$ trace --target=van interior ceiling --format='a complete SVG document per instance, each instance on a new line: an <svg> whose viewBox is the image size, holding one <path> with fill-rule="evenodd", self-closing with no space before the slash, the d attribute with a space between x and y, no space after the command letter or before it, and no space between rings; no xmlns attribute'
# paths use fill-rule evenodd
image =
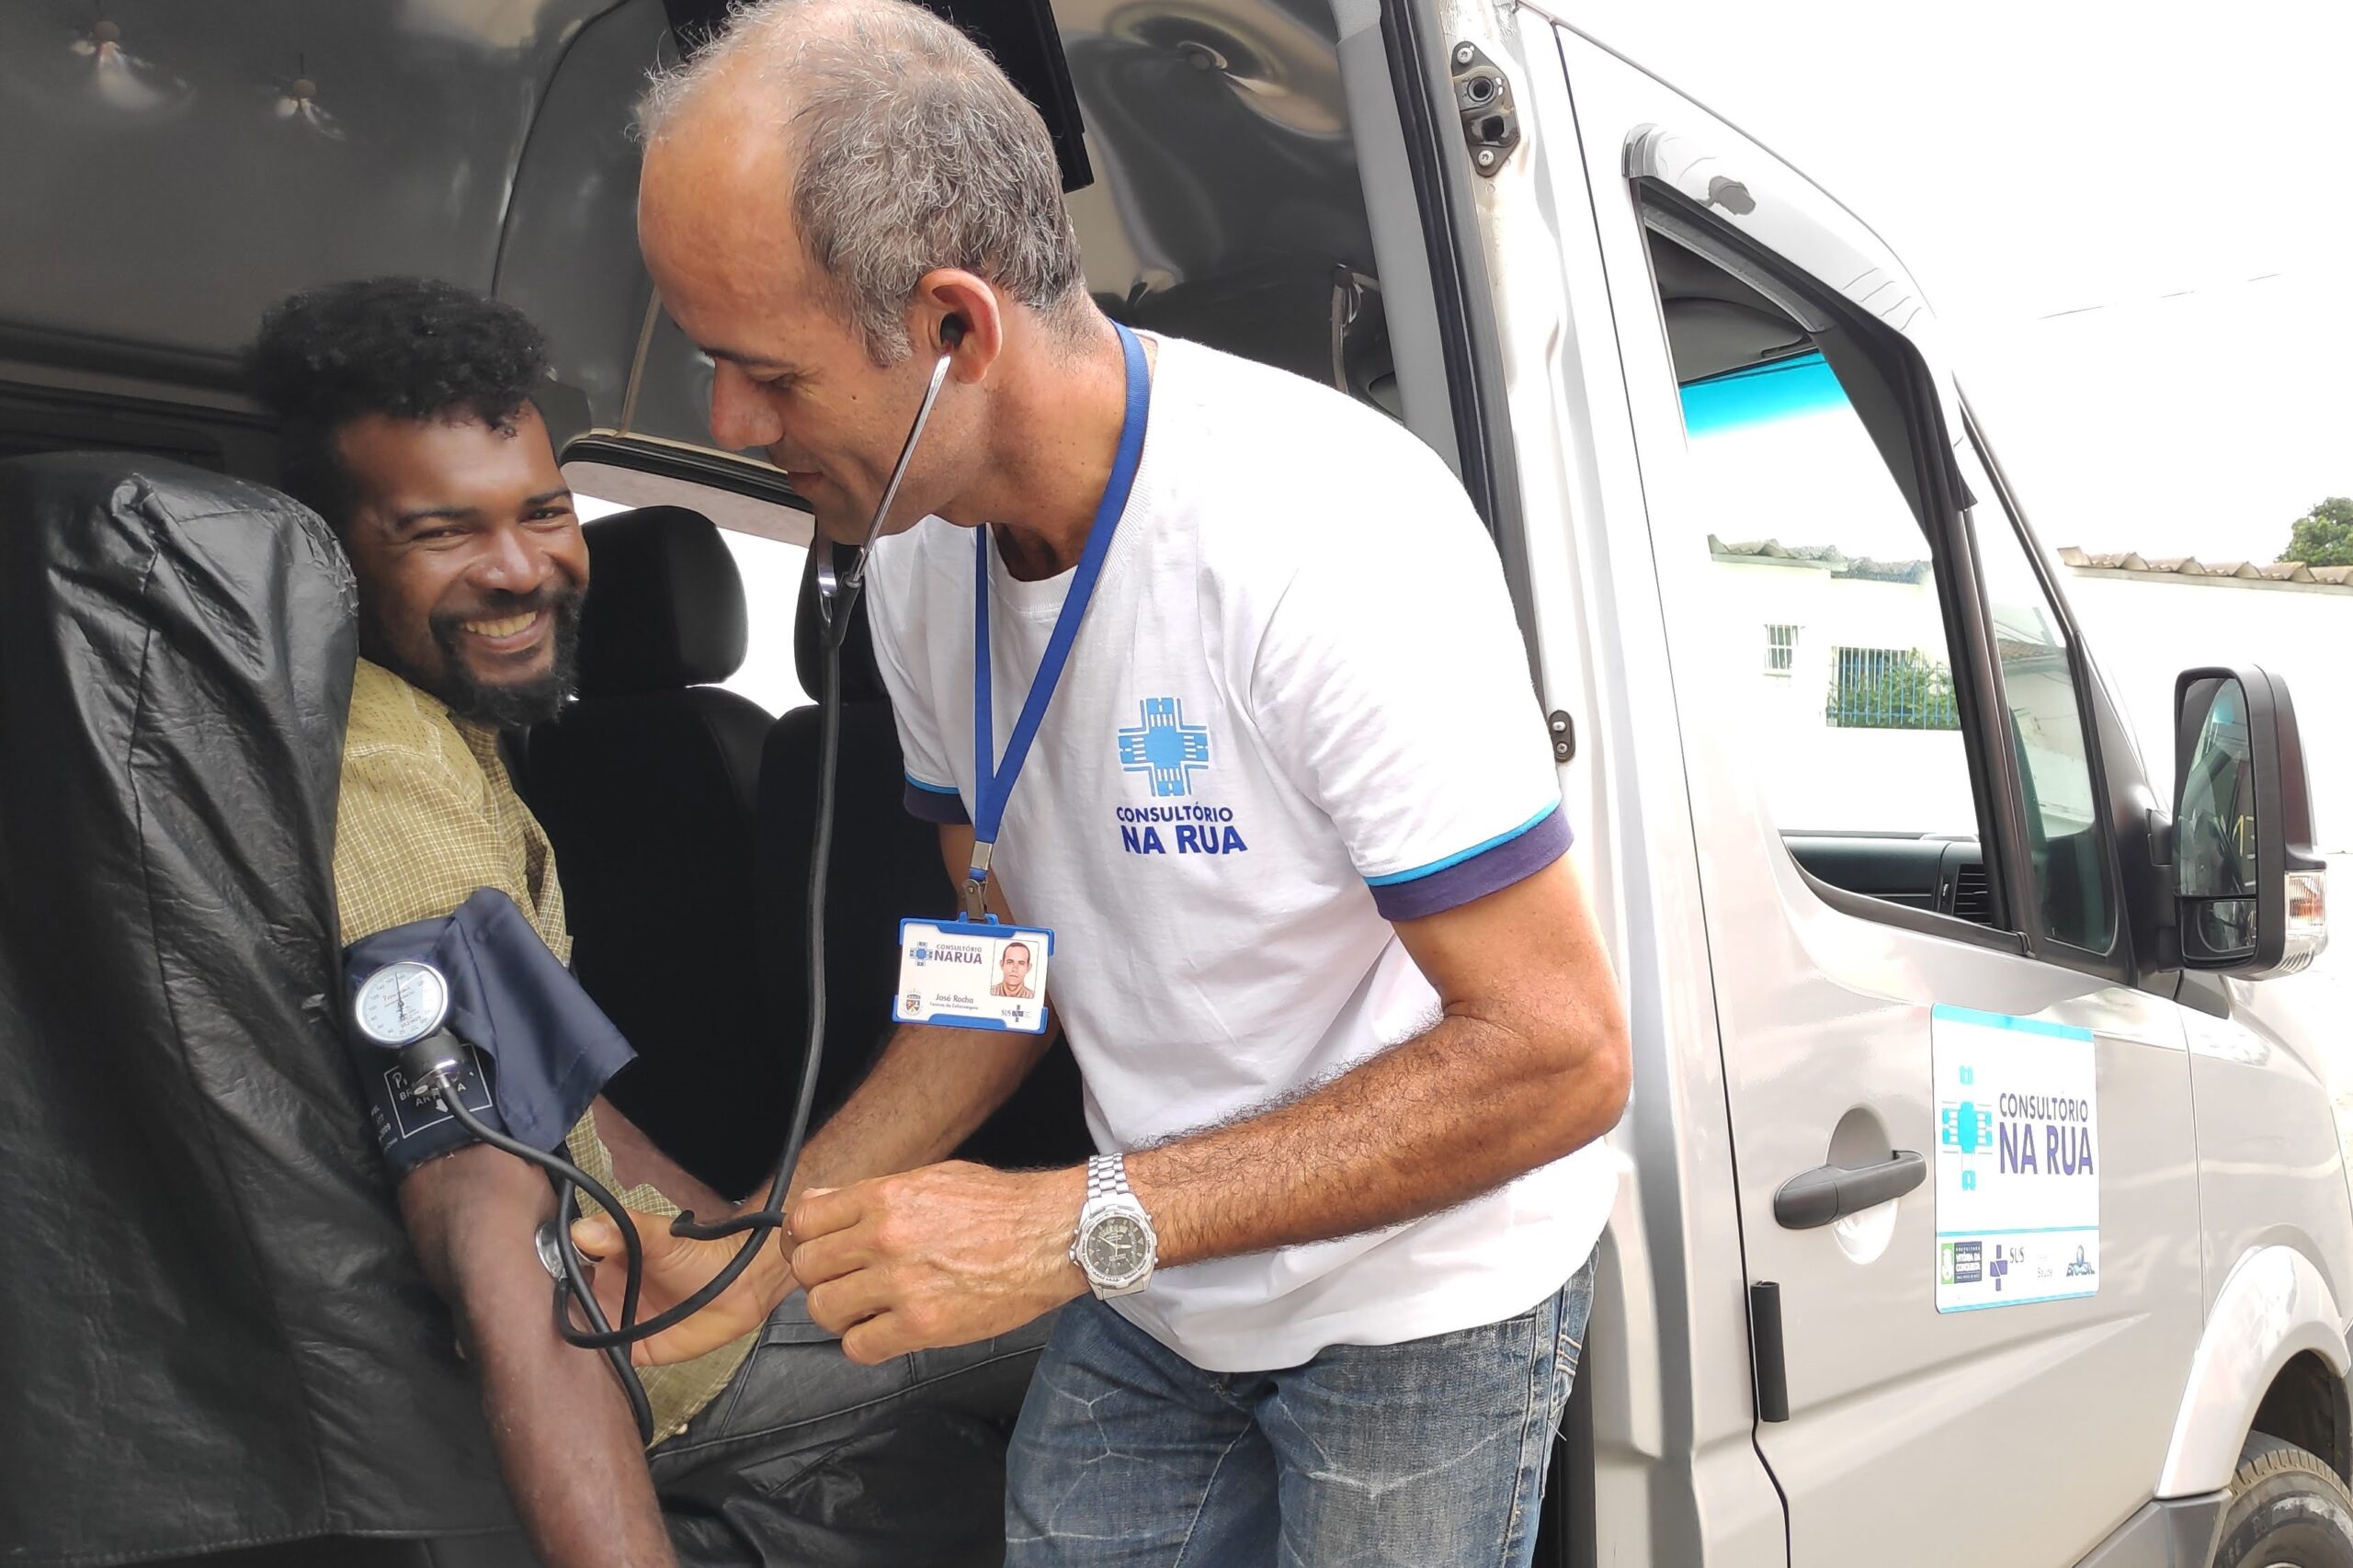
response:
<svg viewBox="0 0 2353 1568"><path fill-rule="evenodd" d="M329 7L261 0L226 22L165 0L108 0L120 70L94 78L86 6L59 1L0 7L0 144L44 146L50 154L0 164L0 210L44 213L41 225L0 225L0 395L15 400L0 418L16 446L100 444L180 454L252 479L275 476L264 430L236 392L235 355L267 304L300 287L335 278L411 271L491 291L521 306L551 334L557 381L543 410L563 440L592 433L644 449L707 449L708 364L664 319L634 251L635 159L627 114L649 68L708 29L720 0L521 0L494 7L367 0ZM1450 452L1424 259L1406 256L1395 278L1375 253L1374 228L1422 242L1404 167L1364 169L1350 127L1366 97L1345 87L1341 38L1329 9L1282 0L1121 6L1104 0L933 0L995 49L1052 129L1093 295L1114 317L1280 364L1381 404ZM172 410L168 426L59 415L81 396ZM1402 308L1417 364L1403 378L1390 342Z"/></svg>
<svg viewBox="0 0 2353 1568"><path fill-rule="evenodd" d="M1079 105L1052 7L1042 0L919 0L926 8L952 22L981 43L1041 116L1054 142L1065 192L1088 186L1095 176L1086 151ZM662 0L671 37L682 52L691 56L723 23L735 0Z"/></svg>
<svg viewBox="0 0 2353 1568"><path fill-rule="evenodd" d="M1803 327L1756 290L1654 231L1649 236L1649 251L1677 381L1686 385L1736 369L1752 368L1813 352L1815 347Z"/></svg>

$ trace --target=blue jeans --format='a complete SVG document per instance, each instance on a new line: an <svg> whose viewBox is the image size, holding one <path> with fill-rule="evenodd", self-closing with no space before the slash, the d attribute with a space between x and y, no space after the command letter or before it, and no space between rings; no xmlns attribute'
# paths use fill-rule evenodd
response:
<svg viewBox="0 0 2353 1568"><path fill-rule="evenodd" d="M1007 1460L1006 1568L1283 1568L1324 1564L1360 1568L1523 1568L1531 1561L1545 1466L1575 1369L1592 1299L1591 1260L1563 1288L1525 1313L1494 1324L1389 1346L1333 1346L1298 1368L1226 1375L1200 1370L1091 1297L1063 1308L1025 1402Z"/></svg>

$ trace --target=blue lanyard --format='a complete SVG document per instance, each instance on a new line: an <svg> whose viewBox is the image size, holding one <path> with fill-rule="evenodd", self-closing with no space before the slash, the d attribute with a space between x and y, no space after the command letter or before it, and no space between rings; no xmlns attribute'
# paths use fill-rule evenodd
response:
<svg viewBox="0 0 2353 1568"><path fill-rule="evenodd" d="M975 527L975 841L964 894L966 916L975 921L983 918L983 895L993 848L1009 798L1065 665L1130 494L1140 460L1150 398L1150 380L1141 342L1126 326L1118 325L1125 360L1125 410L1115 460L1066 597L999 766L991 767L995 742L989 619L989 529L984 526Z"/></svg>

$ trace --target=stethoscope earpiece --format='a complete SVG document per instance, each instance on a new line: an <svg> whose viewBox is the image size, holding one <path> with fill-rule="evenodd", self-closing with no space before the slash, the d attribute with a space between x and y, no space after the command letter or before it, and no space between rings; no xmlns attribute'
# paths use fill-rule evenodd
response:
<svg viewBox="0 0 2353 1568"><path fill-rule="evenodd" d="M900 489L915 447L933 410L953 359L953 346L961 340L964 329L961 318L950 315L942 322L943 347L892 471L872 515L866 536L847 571L836 570L833 546L823 539L814 542L826 547L818 553L816 573L819 606L824 634L836 649L846 637L848 619L862 581L869 555Z"/></svg>

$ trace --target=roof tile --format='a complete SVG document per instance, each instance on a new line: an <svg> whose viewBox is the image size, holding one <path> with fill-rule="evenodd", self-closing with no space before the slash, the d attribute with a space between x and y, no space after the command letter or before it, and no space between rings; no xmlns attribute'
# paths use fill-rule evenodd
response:
<svg viewBox="0 0 2353 1568"><path fill-rule="evenodd" d="M2075 569L2152 574L2309 584L2353 589L2353 567L2313 567L2299 562L2259 562L2242 560L2206 562L2188 556L2145 558L2134 552L2092 552L2072 545L2056 551L2062 562Z"/></svg>

